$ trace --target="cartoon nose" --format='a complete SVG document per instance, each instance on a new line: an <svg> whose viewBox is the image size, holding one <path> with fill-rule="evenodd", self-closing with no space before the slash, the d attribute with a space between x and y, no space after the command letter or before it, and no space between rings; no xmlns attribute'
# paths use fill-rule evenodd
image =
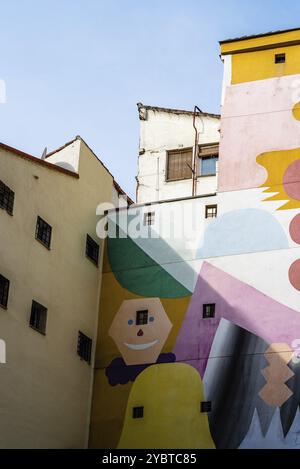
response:
<svg viewBox="0 0 300 469"><path fill-rule="evenodd" d="M137 336L140 336L138 337L143 336L143 334L144 334L142 330L141 329L137 332Z"/></svg>

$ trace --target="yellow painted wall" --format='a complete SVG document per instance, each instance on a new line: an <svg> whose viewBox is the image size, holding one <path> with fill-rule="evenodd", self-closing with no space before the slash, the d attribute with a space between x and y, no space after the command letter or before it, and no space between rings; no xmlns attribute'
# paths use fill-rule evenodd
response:
<svg viewBox="0 0 300 469"><path fill-rule="evenodd" d="M93 368L77 356L77 343L78 329L94 339L94 350L98 311L98 297L102 271L85 257L86 232L95 238L96 219L95 210L98 203L111 200L112 192L112 178L86 147L84 143L80 141L80 177L77 179L22 158L0 148L0 179L15 192L14 215L10 216L0 208L0 273L10 280L10 291L7 311L0 308L0 337L7 343L7 365L1 365L0 412L0 448L22 447L43 448L83 448L87 441ZM48 307L48 315L46 337L28 327L29 322L32 298ZM37 214L52 226L51 250L47 249L34 239Z"/></svg>

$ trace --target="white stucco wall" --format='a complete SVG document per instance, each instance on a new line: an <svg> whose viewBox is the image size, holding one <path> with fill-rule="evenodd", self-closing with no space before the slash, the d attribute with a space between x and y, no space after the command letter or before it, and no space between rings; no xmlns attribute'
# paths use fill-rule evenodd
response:
<svg viewBox="0 0 300 469"><path fill-rule="evenodd" d="M166 181L166 167L167 151L172 150L190 147L194 147L195 133L193 126L193 114L188 114L175 112L147 109L145 114L146 120L140 120L140 154L138 160L138 179L137 202L142 203L184 197L188 197L192 195L192 179L177 181ZM196 118L196 123L199 133L199 144L215 143L219 141L219 118L204 115ZM197 186L197 195L202 195L216 192L217 182L217 176L206 176L204 177L198 177Z"/></svg>

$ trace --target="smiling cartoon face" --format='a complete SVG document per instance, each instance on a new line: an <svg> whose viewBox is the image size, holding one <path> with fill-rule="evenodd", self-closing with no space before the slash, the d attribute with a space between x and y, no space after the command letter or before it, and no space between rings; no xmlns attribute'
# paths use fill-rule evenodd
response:
<svg viewBox="0 0 300 469"><path fill-rule="evenodd" d="M116 315L109 330L109 334L115 342L126 364L131 365L155 363L160 353L172 327L172 325L163 307L159 298L147 298L149 299L127 300L124 301Z"/></svg>

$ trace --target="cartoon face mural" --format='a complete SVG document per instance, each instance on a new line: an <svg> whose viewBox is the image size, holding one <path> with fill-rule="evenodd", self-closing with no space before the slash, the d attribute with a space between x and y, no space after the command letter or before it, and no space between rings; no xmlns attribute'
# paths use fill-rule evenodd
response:
<svg viewBox="0 0 300 469"><path fill-rule="evenodd" d="M147 299L125 300L122 304L115 317L109 330L109 334L115 342L126 364L131 365L155 363L160 353L172 327L172 325L163 307L159 298L145 298Z"/></svg>

